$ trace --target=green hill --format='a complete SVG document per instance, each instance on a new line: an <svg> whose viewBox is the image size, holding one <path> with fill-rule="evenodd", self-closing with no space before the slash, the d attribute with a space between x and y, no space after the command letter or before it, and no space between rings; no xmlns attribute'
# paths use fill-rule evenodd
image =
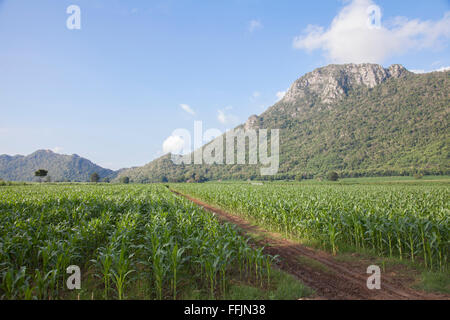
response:
<svg viewBox="0 0 450 320"><path fill-rule="evenodd" d="M48 175L52 181L88 181L91 174L97 172L102 179L107 177L111 179L115 178L116 172L101 167L77 155L63 155L55 153L49 150L39 150L27 156L16 155L18 156L0 155L0 178L4 180L15 181L35 181L34 173L36 170L43 169L48 171Z"/></svg>
<svg viewBox="0 0 450 320"><path fill-rule="evenodd" d="M331 65L314 70L295 81L283 99L259 116L251 116L247 122L239 127L248 129L253 128L280 129L280 166L277 178L312 177L325 175L330 170L336 171L342 176L365 176L408 175L419 171L425 174L450 174L449 148L450 72L436 72L425 74L414 74L397 64L386 69L381 66L372 64L347 65ZM170 155L166 155L144 166L125 170L119 173L118 178L125 176L136 182L183 181L190 179L261 179L259 165L176 165L171 162Z"/></svg>

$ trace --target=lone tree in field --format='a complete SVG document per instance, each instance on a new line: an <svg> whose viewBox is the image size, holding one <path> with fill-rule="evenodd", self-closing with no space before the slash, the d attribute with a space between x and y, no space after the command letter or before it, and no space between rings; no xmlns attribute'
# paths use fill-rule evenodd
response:
<svg viewBox="0 0 450 320"><path fill-rule="evenodd" d="M42 178L47 176L48 172L48 171L41 169L40 169L36 171L35 174L36 177L39 177L39 181L42 182Z"/></svg>
<svg viewBox="0 0 450 320"><path fill-rule="evenodd" d="M121 183L126 184L128 184L130 181L129 177L123 177L120 179Z"/></svg>
<svg viewBox="0 0 450 320"><path fill-rule="evenodd" d="M327 176L328 180L333 181L337 181L339 178L338 174L336 172L332 171L330 172L329 172Z"/></svg>
<svg viewBox="0 0 450 320"><path fill-rule="evenodd" d="M100 176L95 172L91 174L90 179L91 182L95 183L99 182L100 178Z"/></svg>

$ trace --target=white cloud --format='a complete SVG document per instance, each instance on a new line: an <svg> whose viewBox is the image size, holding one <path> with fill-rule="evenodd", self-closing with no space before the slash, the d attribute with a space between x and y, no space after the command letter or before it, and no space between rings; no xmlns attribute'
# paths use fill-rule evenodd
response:
<svg viewBox="0 0 450 320"><path fill-rule="evenodd" d="M442 62L439 60L434 62L430 65L434 67L438 65L442 65Z"/></svg>
<svg viewBox="0 0 450 320"><path fill-rule="evenodd" d="M416 70L412 70L410 71L417 74L421 74L433 72L443 72L450 71L450 66L446 67L441 67L441 68L429 71L426 71L422 69Z"/></svg>
<svg viewBox="0 0 450 320"><path fill-rule="evenodd" d="M168 153L181 154L182 151L184 147L185 143L184 139L181 136L173 135L167 138L163 143L163 152L164 154Z"/></svg>
<svg viewBox="0 0 450 320"><path fill-rule="evenodd" d="M224 111L222 110L218 110L218 118L219 122L222 122L220 123L225 124L227 122L227 118Z"/></svg>
<svg viewBox="0 0 450 320"><path fill-rule="evenodd" d="M276 93L277 101L280 101L285 95L287 91L279 91Z"/></svg>
<svg viewBox="0 0 450 320"><path fill-rule="evenodd" d="M450 11L446 12L441 20L435 21L422 21L418 19L410 20L404 17L397 17L388 23L381 22L381 27L370 27L368 8L375 5L372 0L353 0L345 6L333 20L330 27L326 29L321 26L309 25L302 35L295 37L293 41L293 48L309 51L320 49L330 61L340 63L361 63L365 62L376 63L381 63L389 57L399 55L416 50L433 48L446 43L450 36Z"/></svg>
<svg viewBox="0 0 450 320"><path fill-rule="evenodd" d="M52 149L50 150L53 151L55 153L60 153L64 150L63 149L62 147L55 147Z"/></svg>
<svg viewBox="0 0 450 320"><path fill-rule="evenodd" d="M189 105L185 104L180 104L180 107L186 112L192 115L195 115L195 112L194 111Z"/></svg>
<svg viewBox="0 0 450 320"><path fill-rule="evenodd" d="M255 102L256 101L261 97L261 93L258 91L254 91L250 97L249 99L251 102Z"/></svg>
<svg viewBox="0 0 450 320"><path fill-rule="evenodd" d="M450 66L446 66L448 67L443 67L436 70L435 71L441 72L450 71Z"/></svg>
<svg viewBox="0 0 450 320"><path fill-rule="evenodd" d="M251 33L259 29L262 29L263 27L263 26L260 20L252 20L249 22L249 26L248 29L250 33Z"/></svg>
<svg viewBox="0 0 450 320"><path fill-rule="evenodd" d="M238 117L228 112L233 107L229 106L224 109L220 110L218 110L218 116L217 118L219 122L223 124L234 125L239 123L239 121Z"/></svg>

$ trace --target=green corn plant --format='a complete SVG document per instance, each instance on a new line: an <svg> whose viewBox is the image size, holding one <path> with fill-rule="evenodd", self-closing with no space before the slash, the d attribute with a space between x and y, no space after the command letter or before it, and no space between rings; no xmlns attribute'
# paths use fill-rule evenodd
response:
<svg viewBox="0 0 450 320"><path fill-rule="evenodd" d="M124 292L129 281L128 275L136 271L131 269L131 264L134 253L130 254L127 253L127 248L125 242L125 237L121 238L119 236L118 240L120 239L121 243L120 249L113 251L112 256L112 264L111 268L112 282L114 283L117 293L119 301L120 300L124 299Z"/></svg>
<svg viewBox="0 0 450 320"><path fill-rule="evenodd" d="M90 260L99 268L101 273L99 277L103 280L104 288L104 298L108 300L108 294L110 286L113 258L114 245L113 243L107 247L102 247L98 249L98 255L97 259Z"/></svg>
<svg viewBox="0 0 450 320"><path fill-rule="evenodd" d="M37 298L41 300L47 299L49 297L48 292L49 288L51 284L51 279L53 275L54 277L54 271L52 270L46 273L41 272L41 271L36 269L35 272L34 277L34 281L32 281L36 284Z"/></svg>
<svg viewBox="0 0 450 320"><path fill-rule="evenodd" d="M20 290L23 290L23 287L28 285L27 277L26 272L26 267L22 267L19 271L14 271L14 269L10 269L6 271L2 274L2 280L1 287L4 293L2 299L14 299L19 298L18 295Z"/></svg>
<svg viewBox="0 0 450 320"><path fill-rule="evenodd" d="M185 250L185 248L178 248L178 244L175 244L175 245L172 250L171 257L171 265L173 277L172 281L173 295L173 299L176 300L177 294L177 272L180 267L181 264L183 263L182 256Z"/></svg>

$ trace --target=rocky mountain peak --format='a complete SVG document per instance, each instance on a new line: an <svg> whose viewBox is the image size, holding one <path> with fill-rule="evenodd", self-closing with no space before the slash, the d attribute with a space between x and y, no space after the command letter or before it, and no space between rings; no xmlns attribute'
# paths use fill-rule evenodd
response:
<svg viewBox="0 0 450 320"><path fill-rule="evenodd" d="M248 119L244 125L244 130L254 129L258 129L259 127L260 118L256 115L251 115Z"/></svg>
<svg viewBox="0 0 450 320"><path fill-rule="evenodd" d="M281 101L288 103L296 102L301 99L319 98L320 102L324 104L330 104L343 96L345 96L350 89L361 85L372 88L382 83L390 78L399 78L410 72L402 66L397 64L393 65L386 69L380 65L367 63L365 64L356 64L330 65L313 71L296 80Z"/></svg>

